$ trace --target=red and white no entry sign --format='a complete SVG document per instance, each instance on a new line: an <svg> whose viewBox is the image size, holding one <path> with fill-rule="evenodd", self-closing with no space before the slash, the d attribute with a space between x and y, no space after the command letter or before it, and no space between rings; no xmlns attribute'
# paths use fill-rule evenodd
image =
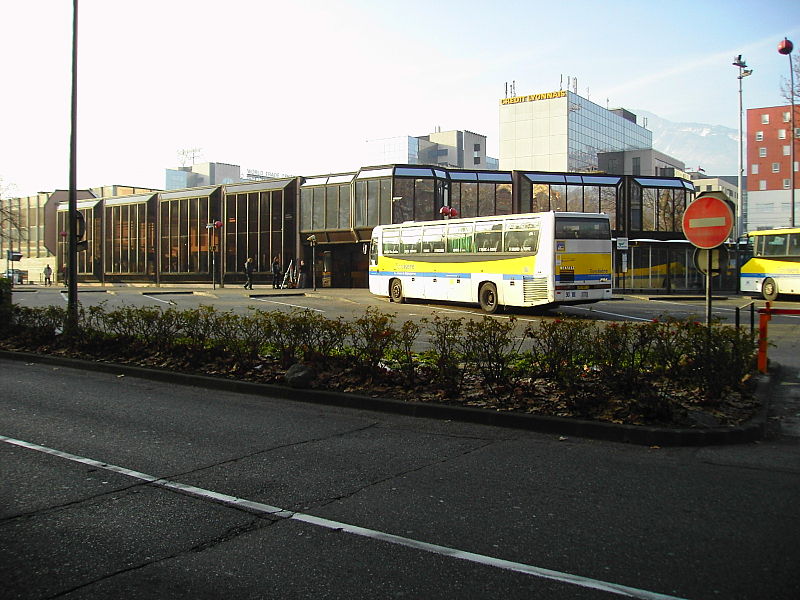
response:
<svg viewBox="0 0 800 600"><path fill-rule="evenodd" d="M728 239L734 223L734 214L730 203L725 199L723 194L711 192L699 195L685 210L683 216L683 230L687 240L698 248L709 249L718 247Z"/></svg>

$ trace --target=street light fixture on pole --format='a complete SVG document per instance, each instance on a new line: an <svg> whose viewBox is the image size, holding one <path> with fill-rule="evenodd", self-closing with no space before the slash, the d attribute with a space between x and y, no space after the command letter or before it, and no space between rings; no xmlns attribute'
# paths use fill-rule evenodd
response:
<svg viewBox="0 0 800 600"><path fill-rule="evenodd" d="M742 89L742 79L752 74L754 69L748 69L745 61L741 55L737 55L734 59L733 65L739 69L739 73L737 77L739 81L739 130L738 134L739 138L738 175L737 219L736 234L736 247L738 252L738 240L744 234L743 219L743 188L742 184L744 163L743 162L743 112Z"/></svg>
<svg viewBox="0 0 800 600"><path fill-rule="evenodd" d="M793 43L786 38L778 44L778 53L789 56L791 113L790 114L791 129L790 142L790 167L789 171L790 177L790 201L791 227L795 227L795 171L794 167L795 163L795 113L794 86L793 67L791 54L793 50Z"/></svg>

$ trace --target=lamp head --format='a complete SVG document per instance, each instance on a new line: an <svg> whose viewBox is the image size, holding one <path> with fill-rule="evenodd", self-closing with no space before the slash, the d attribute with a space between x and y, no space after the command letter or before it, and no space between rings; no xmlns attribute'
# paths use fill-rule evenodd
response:
<svg viewBox="0 0 800 600"><path fill-rule="evenodd" d="M738 55L734 57L733 66L736 66L740 68L744 68L747 66L745 61L742 56L743 55Z"/></svg>

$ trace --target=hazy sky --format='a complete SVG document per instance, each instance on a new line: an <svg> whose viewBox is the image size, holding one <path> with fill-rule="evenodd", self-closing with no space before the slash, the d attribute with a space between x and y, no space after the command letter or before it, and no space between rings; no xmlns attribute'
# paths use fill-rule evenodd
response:
<svg viewBox="0 0 800 600"><path fill-rule="evenodd" d="M203 148L198 162L224 162L267 171L306 175L355 170L363 163L365 140L402 135L422 135L436 129L466 129L487 135L489 155L498 156L498 106L507 82L515 81L517 95L557 90L566 76L577 77L579 94L603 106L639 108L673 121L710 123L738 128L738 80L731 59L740 52L756 72L744 81L744 108L785 104L780 93L781 78L788 78L788 58L777 53L777 44L786 36L800 49L800 3L796 0L739 1L558 1L383 0L79 0L78 188L117 184L164 188L164 169L178 166L178 149ZM69 188L69 154L72 0L6 0L0 4L2 70L0 176L9 196Z"/></svg>

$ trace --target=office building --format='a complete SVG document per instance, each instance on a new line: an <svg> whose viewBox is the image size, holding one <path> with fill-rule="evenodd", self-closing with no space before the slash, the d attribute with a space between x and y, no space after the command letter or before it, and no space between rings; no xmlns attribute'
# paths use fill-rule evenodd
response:
<svg viewBox="0 0 800 600"><path fill-rule="evenodd" d="M790 226L794 204L795 225L800 224L800 209L796 197L798 162L800 158L800 127L795 128L794 136L791 135L791 106L786 106L747 109L747 192L748 214L746 230L754 230ZM793 165L791 147L793 138L795 148ZM795 117L795 124L800 123L800 110Z"/></svg>
<svg viewBox="0 0 800 600"><path fill-rule="evenodd" d="M501 99L499 108L500 128L500 169L569 172L603 172L623 175L674 176L675 171L684 169L683 163L652 148L652 132L638 124L636 115L625 109L608 110L567 89Z"/></svg>
<svg viewBox="0 0 800 600"><path fill-rule="evenodd" d="M498 169L498 159L486 156L486 136L465 130L456 130L438 131L420 136L398 136L367 141L366 156L366 163L378 165L385 164L415 164L434 165L451 168L482 169L480 170Z"/></svg>

